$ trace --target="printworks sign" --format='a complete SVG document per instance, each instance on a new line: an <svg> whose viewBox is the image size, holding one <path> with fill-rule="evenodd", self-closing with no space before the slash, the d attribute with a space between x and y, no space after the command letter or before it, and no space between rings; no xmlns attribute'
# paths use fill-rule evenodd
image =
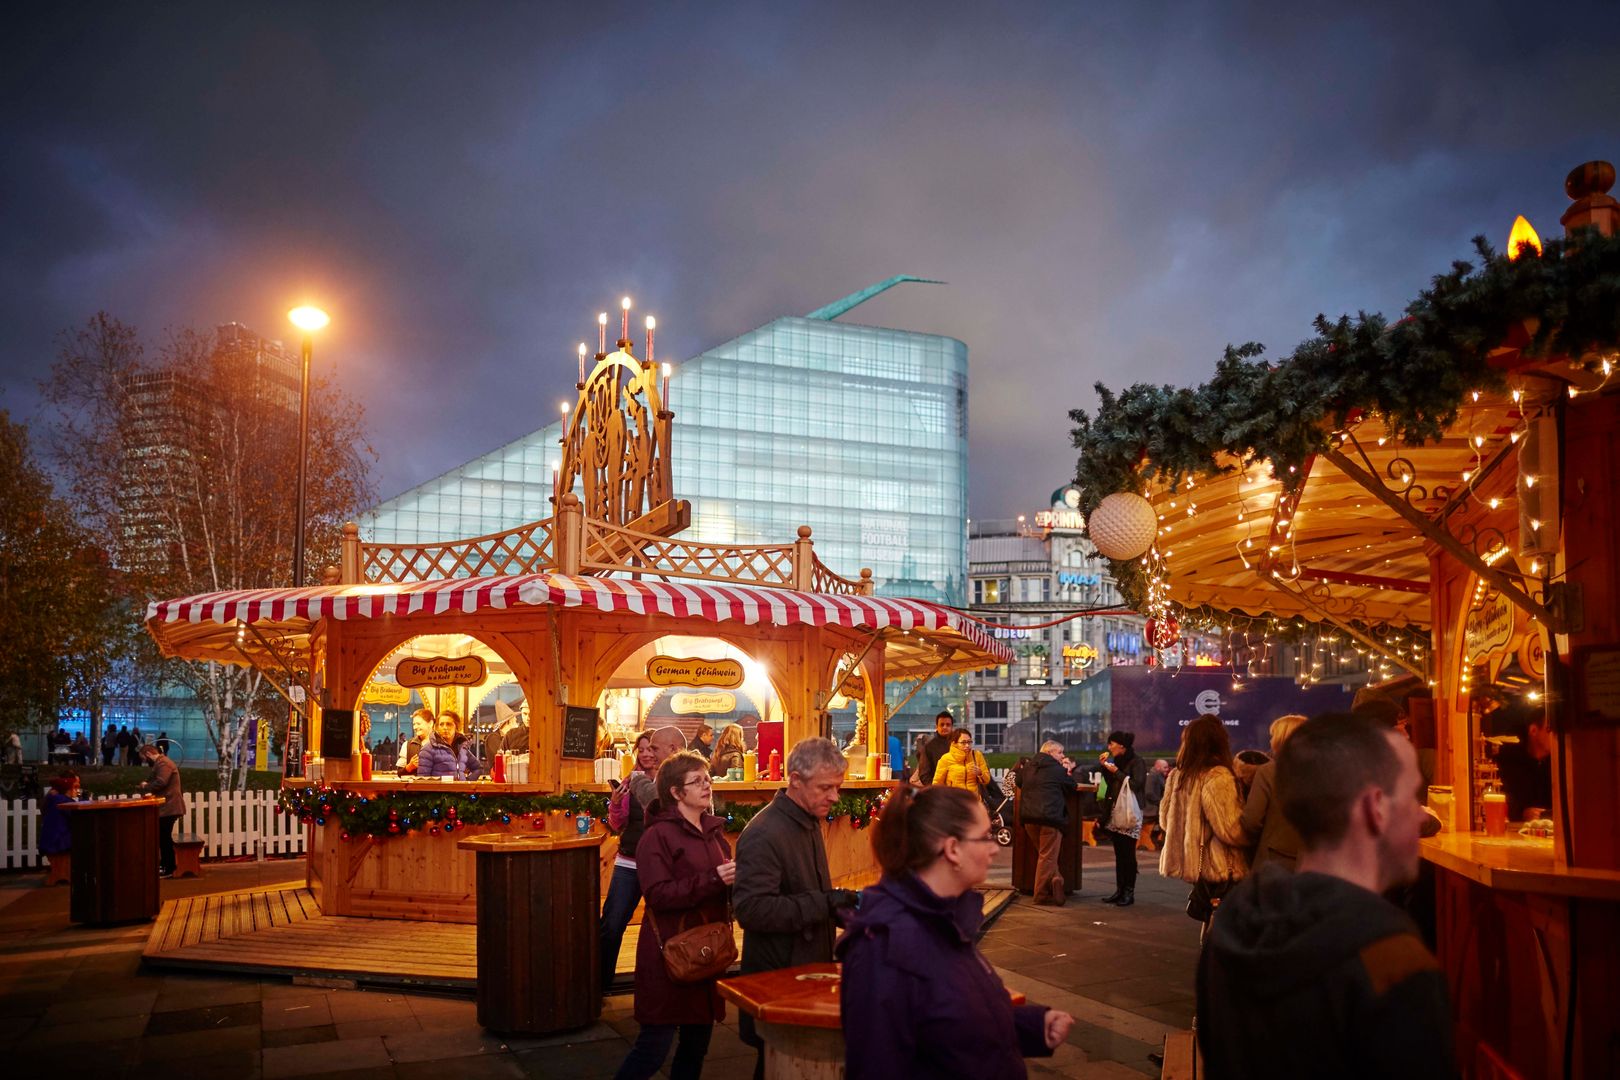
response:
<svg viewBox="0 0 1620 1080"><path fill-rule="evenodd" d="M396 680L400 686L412 688L426 686L473 686L481 684L486 678L486 665L481 657L470 655L456 658L442 657L420 658L408 658L400 660L395 671Z"/></svg>
<svg viewBox="0 0 1620 1080"><path fill-rule="evenodd" d="M724 689L733 689L741 686L745 678L741 662L733 659L716 660L655 656L647 661L646 672L649 682L655 686L714 687Z"/></svg>

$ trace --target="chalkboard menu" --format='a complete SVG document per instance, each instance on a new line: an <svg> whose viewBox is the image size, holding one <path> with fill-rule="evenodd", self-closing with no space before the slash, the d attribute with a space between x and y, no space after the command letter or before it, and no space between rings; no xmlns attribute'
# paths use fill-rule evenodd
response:
<svg viewBox="0 0 1620 1080"><path fill-rule="evenodd" d="M567 706L565 714L561 756L566 759L592 760L595 756L596 738L599 716L598 709L589 707Z"/></svg>
<svg viewBox="0 0 1620 1080"><path fill-rule="evenodd" d="M354 726L354 710L324 709L321 714L321 758L349 758L353 752Z"/></svg>

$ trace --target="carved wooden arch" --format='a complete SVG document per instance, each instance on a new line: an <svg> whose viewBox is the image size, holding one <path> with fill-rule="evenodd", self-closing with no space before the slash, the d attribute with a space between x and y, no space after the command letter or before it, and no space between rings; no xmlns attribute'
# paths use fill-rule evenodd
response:
<svg viewBox="0 0 1620 1080"><path fill-rule="evenodd" d="M632 655L649 642L665 636L708 637L720 640L746 654L764 667L767 679L784 711L789 700L779 679L756 655L758 648L773 643L747 639L741 635L716 632L694 633L684 630L661 630L617 635L614 643L600 653L600 662L593 674L595 681L588 687L583 687L592 704L598 699L615 671Z"/></svg>
<svg viewBox="0 0 1620 1080"><path fill-rule="evenodd" d="M622 349L599 359L580 391L578 404L568 421L562 442L562 459L555 479L553 500L557 503L578 484L585 518L628 526L650 510L674 499L670 451L671 418L660 395L656 368L650 362L639 360Z"/></svg>
<svg viewBox="0 0 1620 1080"><path fill-rule="evenodd" d="M520 645L505 633L481 628L472 630L438 627L426 628L418 627L405 634L380 637L343 634L338 639L339 649L347 643L354 651L343 656L342 681L331 690L333 700L350 702L347 707L359 711L362 707L361 697L365 687L388 657L415 638L432 635L459 634L478 641L496 653L510 668L530 707L531 722L536 713L537 690L532 677L532 664ZM356 678L357 671L365 673Z"/></svg>

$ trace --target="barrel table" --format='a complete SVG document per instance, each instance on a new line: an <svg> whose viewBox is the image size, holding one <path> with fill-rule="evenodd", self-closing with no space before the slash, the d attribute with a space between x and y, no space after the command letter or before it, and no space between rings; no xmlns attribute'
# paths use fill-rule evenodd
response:
<svg viewBox="0 0 1620 1080"><path fill-rule="evenodd" d="M474 851L476 880L477 1018L482 1027L501 1033L546 1034L583 1027L599 1019L601 1008L598 932L600 904L599 851L606 834L594 831L581 837L541 832L532 836L501 833L484 834L459 841L459 848Z"/></svg>
<svg viewBox="0 0 1620 1080"><path fill-rule="evenodd" d="M1084 844L1082 811L1083 795L1095 792L1093 785L1082 785L1065 793L1067 823L1060 848L1058 872L1064 881L1066 894L1074 894L1081 890L1081 852ZM1031 843L1021 824L1015 824L1012 851L1012 883L1015 890L1027 895L1033 894L1037 856L1036 844ZM1022 798L1021 790L1015 800L1014 821L1018 821Z"/></svg>
<svg viewBox="0 0 1620 1080"><path fill-rule="evenodd" d="M71 843L70 919L94 926L153 920L159 911L159 836L158 813L164 800L156 798L67 803L62 808L68 815Z"/></svg>
<svg viewBox="0 0 1620 1080"><path fill-rule="evenodd" d="M845 1074L846 1048L841 1026L841 964L819 963L722 979L718 984L720 995L754 1018L765 1047L765 1075L768 1080L842 1080ZM1014 1005L1025 1004L1024 994L1008 991Z"/></svg>

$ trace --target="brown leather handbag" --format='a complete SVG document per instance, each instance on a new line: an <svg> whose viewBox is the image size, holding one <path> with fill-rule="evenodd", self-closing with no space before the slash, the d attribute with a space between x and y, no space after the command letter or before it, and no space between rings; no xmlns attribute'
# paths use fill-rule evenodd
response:
<svg viewBox="0 0 1620 1080"><path fill-rule="evenodd" d="M728 886L726 920L701 924L678 932L665 941L658 930L656 914L648 910L645 921L650 923L668 974L673 981L684 983L701 982L722 975L738 958L732 922L731 891Z"/></svg>

